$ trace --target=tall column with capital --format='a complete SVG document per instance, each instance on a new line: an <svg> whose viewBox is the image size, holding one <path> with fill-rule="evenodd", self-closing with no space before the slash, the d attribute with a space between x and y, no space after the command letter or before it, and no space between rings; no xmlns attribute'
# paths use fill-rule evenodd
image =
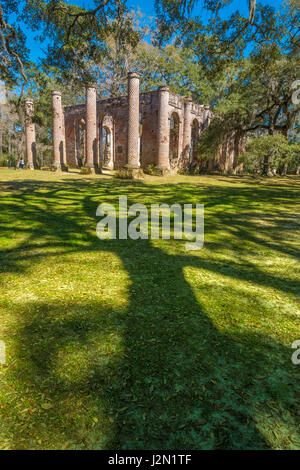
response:
<svg viewBox="0 0 300 470"><path fill-rule="evenodd" d="M165 86L160 86L158 92L159 90L159 101L158 118L157 141L157 146L158 150L157 157L157 164L160 168L165 169L169 169L170 165L169 160L169 139L170 133L169 110L169 87Z"/></svg>
<svg viewBox="0 0 300 470"><path fill-rule="evenodd" d="M140 166L139 157L139 74L135 72L128 72L128 115L127 148L127 163L129 167L136 168Z"/></svg>
<svg viewBox="0 0 300 470"><path fill-rule="evenodd" d="M36 144L35 125L32 120L34 111L34 101L30 98L25 98L25 130L26 144L27 166L30 169L34 169L36 164Z"/></svg>
<svg viewBox="0 0 300 470"><path fill-rule="evenodd" d="M191 112L192 108L192 99L193 98L189 97L185 99L184 109L184 113L183 134L183 160L188 161L190 156L191 144L191 140L192 120L192 116Z"/></svg>
<svg viewBox="0 0 300 470"><path fill-rule="evenodd" d="M65 141L64 128L64 115L62 107L62 103L61 92L57 91L52 91L52 100L53 122L53 166L57 169L65 169L66 157Z"/></svg>
<svg viewBox="0 0 300 470"><path fill-rule="evenodd" d="M97 109L96 94L96 90L95 86L90 86L86 88L86 166L92 169L97 165Z"/></svg>

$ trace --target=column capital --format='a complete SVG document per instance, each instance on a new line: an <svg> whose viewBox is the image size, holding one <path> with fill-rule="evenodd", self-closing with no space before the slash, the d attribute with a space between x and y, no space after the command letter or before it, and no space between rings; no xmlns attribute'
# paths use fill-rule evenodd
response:
<svg viewBox="0 0 300 470"><path fill-rule="evenodd" d="M169 92L170 90L168 86L162 85L164 86L160 86L158 89L159 92Z"/></svg>
<svg viewBox="0 0 300 470"><path fill-rule="evenodd" d="M52 96L56 95L61 96L62 95L60 91L56 90L52 90L51 95L52 93Z"/></svg>
<svg viewBox="0 0 300 470"><path fill-rule="evenodd" d="M129 73L128 71L128 79L136 78L139 79L140 77L139 73L134 71L130 71Z"/></svg>
<svg viewBox="0 0 300 470"><path fill-rule="evenodd" d="M32 119L34 112L34 103L33 99L28 97L29 98L25 98L25 107L24 105L25 111L25 115L26 119L30 118L30 120Z"/></svg>

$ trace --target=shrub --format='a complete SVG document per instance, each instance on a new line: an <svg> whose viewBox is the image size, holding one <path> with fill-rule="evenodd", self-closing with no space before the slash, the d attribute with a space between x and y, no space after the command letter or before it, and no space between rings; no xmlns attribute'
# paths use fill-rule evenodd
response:
<svg viewBox="0 0 300 470"><path fill-rule="evenodd" d="M92 173L91 170L91 168L89 167L81 167L80 170L80 174L87 175Z"/></svg>
<svg viewBox="0 0 300 470"><path fill-rule="evenodd" d="M135 179L141 179L144 177L143 170L140 168L131 168L125 167L120 169L115 172L115 176L116 178L132 180Z"/></svg>
<svg viewBox="0 0 300 470"><path fill-rule="evenodd" d="M253 138L247 145L245 154L241 155L239 159L244 165L244 169L255 173L259 173L263 175L270 175L275 174L278 172L283 175L289 170L295 171L297 155L297 149L298 145L289 143L286 137L281 134L277 134L273 135L265 135ZM299 149L298 151L298 159L299 157Z"/></svg>
<svg viewBox="0 0 300 470"><path fill-rule="evenodd" d="M0 158L0 166L3 167L7 167L8 165L8 159L10 162L12 167L16 167L18 159L15 155L11 154L2 154Z"/></svg>
<svg viewBox="0 0 300 470"><path fill-rule="evenodd" d="M155 165L156 164L150 163L152 164L149 164L145 167L144 172L147 174L155 176L162 176L163 174L163 170Z"/></svg>
<svg viewBox="0 0 300 470"><path fill-rule="evenodd" d="M3 154L0 158L0 167L4 167L7 166L7 156L6 158Z"/></svg>
<svg viewBox="0 0 300 470"><path fill-rule="evenodd" d="M133 175L132 171L131 171L127 168L121 168L115 172L115 176L116 178L125 179L133 179Z"/></svg>

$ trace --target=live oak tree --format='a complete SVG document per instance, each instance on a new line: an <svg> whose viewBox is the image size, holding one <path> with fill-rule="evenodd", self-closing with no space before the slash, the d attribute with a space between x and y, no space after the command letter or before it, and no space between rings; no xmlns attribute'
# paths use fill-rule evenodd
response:
<svg viewBox="0 0 300 470"><path fill-rule="evenodd" d="M243 138L247 135L281 133L286 136L293 134L299 120L299 106L292 101L294 83L300 75L299 46L299 35L300 31L299 10L292 0L286 7L276 14L273 8L258 6L252 24L246 28L246 19L241 17L236 13L230 19L223 22L219 20L214 24L203 25L198 18L187 20L175 41L183 47L188 47L199 61L199 79L203 80L203 72L210 81L210 103L214 108L215 118L207 133L204 133L200 145L201 155L212 156L216 154L222 141L233 132L238 133Z"/></svg>
<svg viewBox="0 0 300 470"><path fill-rule="evenodd" d="M218 21L218 15L221 10L225 9L232 0L155 0L155 5L157 17L157 39L160 44L174 35L178 29L180 29L188 31L191 16L194 16L196 22L200 22L199 14L204 7L211 15L213 23L216 25ZM245 25L243 25L242 29L239 33L240 36L246 28L248 24L252 24L255 15L256 5L256 0L246 0L249 8L249 16Z"/></svg>
<svg viewBox="0 0 300 470"><path fill-rule="evenodd" d="M129 43L133 45L138 42L140 36L126 16L127 11L124 0L95 0L93 8L87 9L59 0L10 0L0 3L0 78L9 89L17 88L20 96L16 102L18 114L18 119L24 126L24 120L22 116L22 99L25 91L29 96L34 95L36 102L34 120L39 127L37 135L41 145L48 146L50 135L49 131L51 112L51 102L50 98L51 88L64 89L64 104L72 104L76 97L83 97L85 85L94 81L95 75L95 67L102 63L106 54L106 41L115 29L115 18L126 18L122 25L122 47ZM25 26L35 34L37 39L47 47L46 56L35 64L29 61L29 52L25 44L26 40L24 30Z"/></svg>
<svg viewBox="0 0 300 470"><path fill-rule="evenodd" d="M297 172L300 156L300 144L295 144L288 142L287 138L281 134L277 134L273 135L264 135L253 139L247 144L246 151L240 158L240 162L243 162L245 169L252 172L256 172L265 176L272 175L279 173L284 176L290 168L293 173Z"/></svg>
<svg viewBox="0 0 300 470"><path fill-rule="evenodd" d="M47 45L47 56L44 63L60 69L62 79L86 83L93 81L93 67L95 62L99 63L105 54L105 40L111 33L114 26L114 18L126 15L125 0L94 0L95 8L88 9L76 6L61 0L12 0L1 3L0 8L0 37L1 41L0 50L1 63L0 68L0 79L5 80L8 86L21 85L21 98L28 80L27 69L30 64L28 58L28 51L25 46L24 24L35 33L37 38ZM123 42L134 43L138 40L139 34L133 30L131 23L127 21L123 25Z"/></svg>
<svg viewBox="0 0 300 470"><path fill-rule="evenodd" d="M8 16L13 14L18 15L18 1L12 1L0 3L0 80L4 82L8 87L12 87L21 84L20 100L23 94L25 86L27 82L27 78L25 70L29 62L28 55L29 52L25 45L26 39L25 35L19 25L11 24L8 21Z"/></svg>

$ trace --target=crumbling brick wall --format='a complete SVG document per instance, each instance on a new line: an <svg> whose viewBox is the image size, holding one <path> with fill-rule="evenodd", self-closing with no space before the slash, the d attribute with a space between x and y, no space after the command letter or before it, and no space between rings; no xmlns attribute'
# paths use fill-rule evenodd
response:
<svg viewBox="0 0 300 470"><path fill-rule="evenodd" d="M105 99L97 102L97 140L99 160L98 164L101 168L103 157L103 150L101 146L101 130L107 115L111 123L112 153L113 169L122 168L127 162L127 140L128 118L128 104L126 95L121 97ZM191 157L189 152L185 159L183 154L184 126L191 132L193 121L197 119L199 132L203 131L208 126L211 113L208 106L191 103L191 108L187 123L183 120L187 119L185 112L185 106L186 98L170 93L167 106L168 118L164 130L166 134L170 132L170 122L174 113L179 122L176 142L178 146L177 158L170 161L170 170L175 172L181 167L189 164ZM140 165L144 168L149 164L158 165L158 148L159 144L158 133L159 105L159 90L139 94L140 130ZM64 107L65 115L66 151L67 164L71 167L78 167L78 127L80 122L85 122L86 108L84 104L81 105L68 106Z"/></svg>

